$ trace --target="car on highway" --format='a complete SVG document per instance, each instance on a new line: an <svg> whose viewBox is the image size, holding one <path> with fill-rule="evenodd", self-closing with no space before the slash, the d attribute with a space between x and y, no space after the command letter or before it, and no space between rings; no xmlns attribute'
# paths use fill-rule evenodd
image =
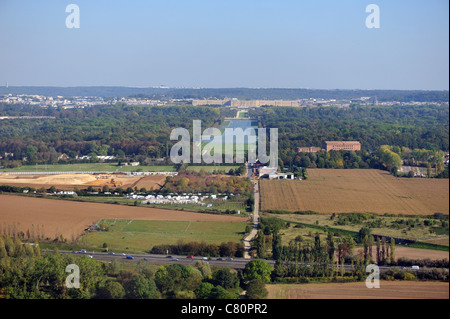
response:
<svg viewBox="0 0 450 319"><path fill-rule="evenodd" d="M128 255L127 254L126 259L132 259L130 260L134 259L134 257L130 255Z"/></svg>
<svg viewBox="0 0 450 319"><path fill-rule="evenodd" d="M225 259L221 258L218 258L215 260L219 261L223 261Z"/></svg>
<svg viewBox="0 0 450 319"><path fill-rule="evenodd" d="M208 259L208 257L204 257L201 259L207 261Z"/></svg>
<svg viewBox="0 0 450 319"><path fill-rule="evenodd" d="M82 249L82 251L81 249L79 253L85 254L88 252L84 249Z"/></svg>
<svg viewBox="0 0 450 319"><path fill-rule="evenodd" d="M195 257L192 255L190 255L185 258L193 259Z"/></svg>
<svg viewBox="0 0 450 319"><path fill-rule="evenodd" d="M174 258L173 256L172 261L178 261L179 259L175 257Z"/></svg>
<svg viewBox="0 0 450 319"><path fill-rule="evenodd" d="M115 255L115 253L114 252L110 252L107 254L111 255Z"/></svg>
<svg viewBox="0 0 450 319"><path fill-rule="evenodd" d="M86 256L91 259L94 257L91 255Z"/></svg>
<svg viewBox="0 0 450 319"><path fill-rule="evenodd" d="M233 261L233 258L230 257L230 258L225 259L228 261Z"/></svg>

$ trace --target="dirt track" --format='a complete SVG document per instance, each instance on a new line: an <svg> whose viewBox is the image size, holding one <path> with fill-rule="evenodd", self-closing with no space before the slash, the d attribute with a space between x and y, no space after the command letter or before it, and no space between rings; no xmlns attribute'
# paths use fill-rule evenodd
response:
<svg viewBox="0 0 450 319"><path fill-rule="evenodd" d="M244 222L248 219L241 217L227 216L168 210L151 208L80 202L74 202L61 200L45 199L18 196L0 195L0 230L15 228L24 232L28 230L35 229L39 224L40 230L44 229L44 236L52 239L60 235L70 240L76 237L82 233L84 229L103 218L114 219L159 220L202 221L233 222Z"/></svg>

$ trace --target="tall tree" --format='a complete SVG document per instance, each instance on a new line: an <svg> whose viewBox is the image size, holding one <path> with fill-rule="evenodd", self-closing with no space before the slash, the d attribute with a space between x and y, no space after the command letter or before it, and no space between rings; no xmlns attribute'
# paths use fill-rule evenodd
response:
<svg viewBox="0 0 450 319"><path fill-rule="evenodd" d="M330 232L328 232L327 237L327 250L328 256L330 263L334 263L335 259L335 245L333 237L333 234Z"/></svg>
<svg viewBox="0 0 450 319"><path fill-rule="evenodd" d="M381 265L381 260L382 262L381 255L381 246L380 237L377 237L376 247L377 263L379 265Z"/></svg>
<svg viewBox="0 0 450 319"><path fill-rule="evenodd" d="M395 239L393 238L391 238L390 247L390 262L391 264L395 264L396 260L395 255Z"/></svg>
<svg viewBox="0 0 450 319"><path fill-rule="evenodd" d="M260 229L258 232L258 234L256 240L256 248L257 254L260 258L264 258L265 256L265 238L263 233Z"/></svg>

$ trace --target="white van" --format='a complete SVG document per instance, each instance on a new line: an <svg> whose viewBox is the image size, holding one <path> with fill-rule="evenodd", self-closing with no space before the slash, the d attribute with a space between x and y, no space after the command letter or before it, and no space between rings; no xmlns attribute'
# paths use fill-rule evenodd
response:
<svg viewBox="0 0 450 319"><path fill-rule="evenodd" d="M411 269L414 270L418 270L421 268L418 266L412 266Z"/></svg>

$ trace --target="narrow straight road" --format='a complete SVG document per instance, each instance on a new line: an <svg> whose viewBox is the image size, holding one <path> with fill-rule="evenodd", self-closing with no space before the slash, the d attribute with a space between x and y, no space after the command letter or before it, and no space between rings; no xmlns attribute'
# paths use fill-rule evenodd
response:
<svg viewBox="0 0 450 319"><path fill-rule="evenodd" d="M257 180L252 177L252 173L251 168L248 168L248 176L253 184L254 188L254 207L252 219L253 221L253 226L252 230L248 236L244 239L244 247L245 249L244 254L244 258L249 259L251 258L249 254L250 249L251 247L250 242L257 234L258 229L259 225L259 187L258 180Z"/></svg>

